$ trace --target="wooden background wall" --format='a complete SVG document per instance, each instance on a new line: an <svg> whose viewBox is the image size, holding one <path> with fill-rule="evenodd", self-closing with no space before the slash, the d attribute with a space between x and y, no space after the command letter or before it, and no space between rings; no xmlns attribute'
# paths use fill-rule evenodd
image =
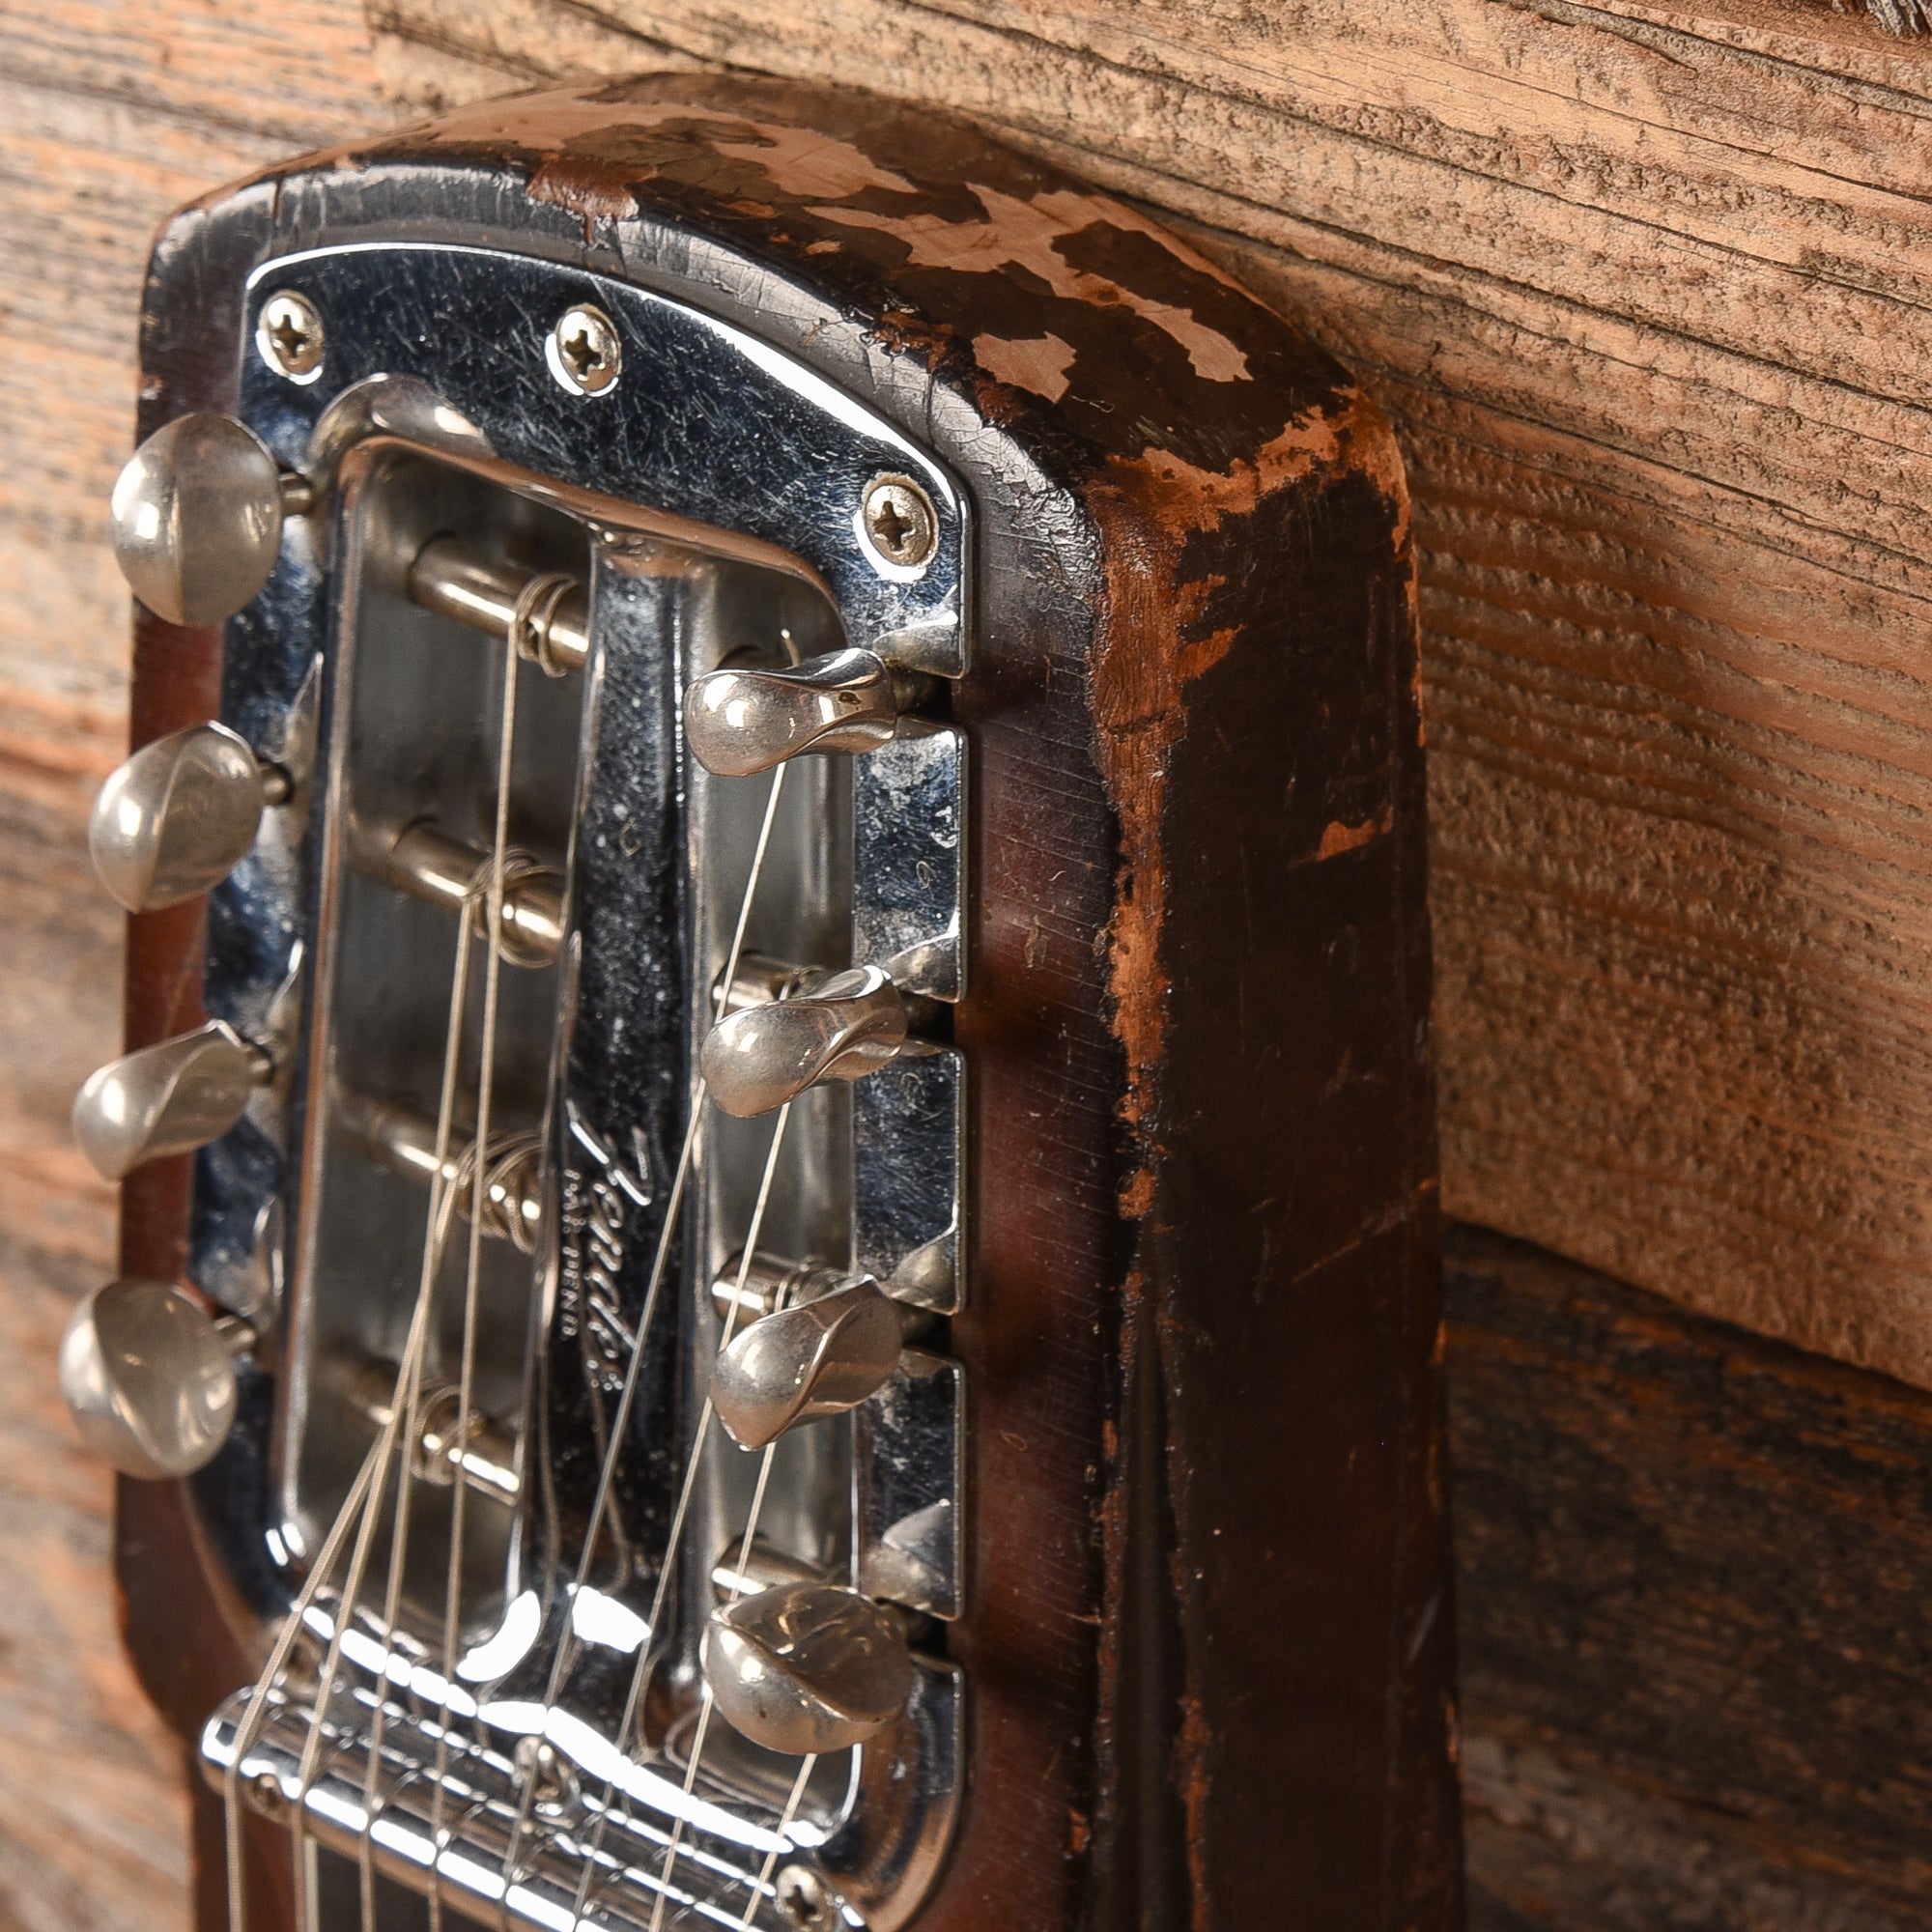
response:
<svg viewBox="0 0 1932 1932"><path fill-rule="evenodd" d="M1453 1210L1766 1334L1932 1385L1932 580L1922 559L1932 490L1932 51L1812 0L0 0L0 919L8 990L0 1021L0 1528L14 1581L0 1597L0 1926L60 1932L185 1923L178 1765L117 1662L105 1586L105 1481L71 1443L50 1395L50 1353L71 1298L110 1264L109 1203L66 1144L68 1097L115 1038L119 934L79 856L86 801L122 748L127 606L100 540L102 507L130 422L132 322L145 238L168 207L256 163L422 107L562 73L717 61L841 78L952 104L1168 213L1345 354L1397 417L1410 461L1425 557L1446 1198ZM1523 1439L1488 1424L1556 1359L1496 1314L1478 1268L1463 1292L1462 1454L1475 1861L1491 1927L1881 1926L1892 1905L1821 1902L1791 1877L1869 1839L1773 1858L1782 1878L1713 1884L1756 1905L1661 1905L1602 1846L1670 1838L1654 1817L1674 1746L1604 1745L1586 1781L1509 1658L1532 1639L1503 1612L1556 1567L1560 1522L1527 1553L1505 1533ZM1901 1887L1932 1848L1921 1820L1893 1858ZM1579 1904L1551 1874L1586 1867L1611 1873ZM1890 1751L1906 1761L1925 1744L1893 1709ZM1734 1869L1680 1843L1675 1868ZM1780 1829L1747 1832L1761 1867Z"/></svg>
<svg viewBox="0 0 1932 1932"><path fill-rule="evenodd" d="M179 1748L148 1713L120 1656L108 1575L108 1476L73 1440L53 1387L53 1351L72 1298L112 1270L112 1198L70 1146L65 1120L75 1084L119 1041L121 920L93 882L82 843L91 792L125 751L128 604L103 542L105 496L129 444L138 285L149 236L170 207L267 159L391 117L354 0L200 0L147 6L11 0L0 6L0 1928L12 1932L186 1932L186 1789Z"/></svg>

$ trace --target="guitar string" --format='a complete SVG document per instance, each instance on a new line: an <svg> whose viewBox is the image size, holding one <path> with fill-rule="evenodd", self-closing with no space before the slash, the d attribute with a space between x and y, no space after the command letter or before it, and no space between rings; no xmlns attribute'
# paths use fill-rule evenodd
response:
<svg viewBox="0 0 1932 1932"><path fill-rule="evenodd" d="M362 1791L364 1828L358 1846L358 1893L362 1932L377 1932L375 1839L381 1762L414 1489L399 1469L381 1626L384 1645L382 1670L372 1712ZM467 1009L469 963L470 957L469 904L468 897L460 915L458 962L453 978L451 1016L440 1086L430 1226L438 1230L436 1251L425 1250L418 1292L419 1305L426 1304L441 1265L441 1242L447 1232L445 1201L457 1198L458 1178L450 1172L448 1147L452 1126L463 1017ZM419 1440L421 1428L422 1358L419 1352L409 1379L402 1440L408 1446Z"/></svg>
<svg viewBox="0 0 1932 1932"><path fill-rule="evenodd" d="M341 1639L356 1600L369 1550L369 1534L379 1515L374 1480L377 1468L386 1463L406 1415L413 1425L419 1407L425 1323L414 1347L407 1350L387 1422L325 1545L324 1557L298 1605L304 1612L333 1566L354 1517L358 1532L352 1585L345 1595L345 1613L337 1617L305 1747L299 1789L304 1798L320 1753L320 1711L339 1672ZM473 1193L469 1256L466 1276L465 1355L463 1382L459 1391L456 1446L467 1440L472 1391L475 1308L482 1219L487 1210L489 1165L479 1156L469 1161ZM441 1848L440 1813L447 1767L447 1737L453 1664L453 1633L459 1608L461 1532L453 1524L446 1592L442 1686L444 1721L440 1725L437 1775L432 1787L434 1855L440 1859ZM667 1209L666 1221L625 1386L625 1397L634 1398L641 1349L656 1297L691 1162L704 1085L700 1079L694 1096L693 1118L679 1164L679 1183ZM742 948L752 901L765 856L784 771L777 767L718 1002L718 1010L723 1010ZM600 1477L598 1496L580 1561L577 1587L582 1587L608 1504L614 1462L621 1443L629 1401L620 1401L611 1444ZM500 922L507 801L507 769L499 773L498 816L491 862L489 934L492 940ZM479 1101L479 1145L471 1150L472 1156L480 1155L494 1082L494 1056L496 1044L496 986L492 983L486 994L485 1041L485 1070ZM299 1623L299 1616L290 1623L244 1719L245 1745L238 1742L237 1765L243 1748L252 1747L252 1733L266 1700L262 1695L284 1667ZM430 1243L440 1254L460 1182L453 1179L441 1190L444 1199L438 1205L433 1187L433 1212L440 1224ZM373 1911L373 1876L367 1828L373 1825L373 1810L365 1804L364 1865L361 1901L365 1917ZM514 717L514 668L506 695L503 767L509 763ZM447 1118L439 1118L437 1183L443 1182L447 1167ZM398 1466L399 1499L397 1530L404 1535L400 1496L408 1492L408 1437L404 1435L405 1449ZM452 1481L453 1513L460 1521L466 1488L459 1468ZM735 1319L750 1264L751 1247L747 1246L730 1319ZM429 1900L433 1932L440 1920L440 1888L432 1884ZM231 1766L230 1782L236 1785L230 1807L239 1837L239 1776ZM494 942L486 971L494 983L501 968ZM365 1794L378 1769L372 1735L372 1747L365 1774ZM305 1806L298 1802L296 1833L298 1842L305 1831ZM231 1880L239 1879L239 1844L231 1848ZM384 1614L384 1632L393 1637L394 1614ZM306 1885L298 1887L298 1915L306 1901ZM234 1899L241 1900L239 1882L230 1885ZM391 1564L392 1590L401 1566ZM781 1121L774 1135L774 1158L778 1134L783 1129ZM560 1644L558 1662L567 1662ZM554 1681L560 1686L561 1670L555 1670ZM376 1709L382 1711L383 1697L379 1693ZM554 1689L545 1701L554 1703ZM237 1921L234 1932L242 1932L242 1922ZM520 1827L526 1821L520 1811ZM427 1275L433 1283L434 1268ZM467 944L462 954L467 962Z"/></svg>
<svg viewBox="0 0 1932 1932"><path fill-rule="evenodd" d="M764 1448L738 1556L728 1586L726 1608L739 1600L779 1443L775 1440ZM687 1802L674 1820L661 1867L649 1932L661 1932L674 1865L682 1843L685 1821L690 1807ZM698 1776L715 1701L707 1679L702 1687L698 1713L682 1787L683 1799L690 1801ZM774 1308L784 1306L784 1297L781 1293Z"/></svg>
<svg viewBox="0 0 1932 1932"><path fill-rule="evenodd" d="M587 1580L636 1397L645 1351L700 1132L708 1083L700 1075L693 1084L686 1128L619 1398L601 1465L592 1508L569 1591L573 1605ZM714 1001L714 1016L723 1016L738 968L788 768L782 762L775 767L724 970ZM538 1762L534 1752L529 1767L518 1780L518 1808L500 1869L497 1915L499 1925L507 1928L510 1891L533 1807ZM573 1655L574 1627L567 1611L549 1670L542 1704L546 1713L554 1708Z"/></svg>
<svg viewBox="0 0 1932 1932"><path fill-rule="evenodd" d="M409 1490L412 1439L405 1425L393 1428L385 1421L377 1439L383 1450L378 1473L360 1504L355 1546L335 1613L328 1645L309 1712L291 1827L298 1858L307 1838L306 1800L319 1767L327 1708L340 1673L343 1643L358 1606L392 1461L395 1468L399 1500ZM417 1303L423 1318L419 1325L414 1316L389 1406L392 1418L401 1405L404 1381L419 1389L426 1351L428 1300ZM434 1201L431 1244L439 1268L458 1195L450 1188L439 1208ZM298 1885L297 1932L305 1932L306 1887ZM378 1687L376 1709L381 1709L383 1687Z"/></svg>
<svg viewBox="0 0 1932 1932"><path fill-rule="evenodd" d="M387 1696L394 1670L402 1584L407 1570L414 1488L412 1447L422 1444L422 1352L412 1365L398 1462L398 1485L393 1512L388 1565L380 1629L384 1646L371 1717L362 1786L364 1827L357 1843L358 1886L362 1932L376 1932L374 1833L383 1806L377 1789L388 1710ZM474 1143L461 1157L451 1162L444 1145L439 1148L438 1172L443 1184L440 1200L432 1187L437 1243L433 1261L425 1257L431 1281L440 1275L452 1211L465 1192L469 1165L478 1158ZM538 1146L537 1135L504 1136L485 1166L492 1177L506 1175ZM353 1619L359 1602L359 1576L347 1594L345 1620ZM465 1480L459 1462L452 1462L452 1482ZM456 1009L459 1020L468 1001L459 995ZM465 1438L459 1435L451 1446L459 1457ZM405 1682L410 1682L410 1666L404 1662Z"/></svg>
<svg viewBox="0 0 1932 1932"><path fill-rule="evenodd" d="M482 1249L488 1200L490 1128L494 1105L502 959L504 883L520 676L515 626L505 641L503 691L499 720L496 807L485 906L485 970L471 1184L471 1208L466 1262L455 1435L456 1462L452 1473L440 1663L441 1709L431 1791L431 1864L428 1913L430 1932L441 1932L441 1887L440 1881L451 1707L460 1619L469 1488L460 1461L471 1428Z"/></svg>
<svg viewBox="0 0 1932 1932"><path fill-rule="evenodd" d="M392 1432L398 1520L406 1516L411 1489L410 1468L419 1427L420 1394L434 1285L440 1270L457 1193L448 1172L463 1021L467 1007L471 940L467 904L459 918L437 1116L435 1157L417 1287L411 1323L384 1430L401 1413L401 1423ZM309 1721L310 1729L298 1782L298 1846L306 1829L306 1799L319 1751L321 1719L333 1691L344 1637L356 1613L386 1481L386 1456L382 1479L375 1484L358 1527L355 1547ZM364 1783L364 1833L360 1842L364 1920L373 1920L373 1769L378 1762L389 1657L385 1648L383 1679L377 1689ZM392 1566L385 1605L393 1602L399 1579ZM394 1629L393 1610L384 1621L385 1644Z"/></svg>
<svg viewBox="0 0 1932 1932"><path fill-rule="evenodd" d="M394 1657L402 1580L406 1564L413 1492L412 1448L421 1438L421 1398L425 1350L418 1350L410 1365L409 1385L400 1402L404 1418L396 1463L396 1488L381 1630L384 1648L372 1710L362 1785L363 1830L358 1842L358 1898L361 1932L377 1932L375 1830L381 1807L380 1774ZM432 1280L440 1272L453 1207L460 1197L458 1178L452 1175L437 1207L436 1260L430 1271ZM355 1613L355 1597L345 1605L344 1624ZM453 1481L464 1481L460 1468Z"/></svg>
<svg viewBox="0 0 1932 1932"><path fill-rule="evenodd" d="M366 1526L374 1521L378 1471L385 1469L401 1431L404 1385L419 1390L431 1291L447 1229L447 1212L439 1215L439 1190L442 1188L454 1101L454 1078L468 981L469 933L460 922L451 977L452 987L437 1128L438 1167L433 1180L418 1292L385 1422L381 1426L359 1474L344 1501L255 1687L237 1733L234 1756L224 1777L224 1819L229 1885L231 1932L245 1932L246 1907L241 1830L240 1766L260 1726L273 1684L282 1675L310 1607L323 1588L354 1522L357 1545L352 1560L354 1582L337 1616L310 1716L291 1830L296 1859L296 1908L298 1923L307 1917L307 1886L301 1856L306 1834L306 1797L317 1760L323 1708L339 1672L341 1645L367 1555Z"/></svg>
<svg viewBox="0 0 1932 1932"><path fill-rule="evenodd" d="M756 1881L752 1887L745 1912L739 1923L739 1932L750 1932L762 1897L772 1887L773 1876L779 1860L783 1854L787 1836L801 1804L807 1785L818 1762L818 1753L810 1753L803 1757L785 1804L775 1828L774 1842L767 1855Z"/></svg>
<svg viewBox="0 0 1932 1932"><path fill-rule="evenodd" d="M662 1627L670 1585L682 1549L683 1531L714 1414L714 1405L707 1388L666 1542L666 1548L617 1734L619 1741L632 1740L650 1668L661 1653ZM740 1253L738 1270L717 1349L720 1355L730 1345L743 1305L746 1287L770 1200L793 1103L788 1101L778 1110L753 1208ZM602 1806L590 1833L574 1898L570 1927L575 1932L582 1918L617 1788L613 1778L606 1783ZM625 1742L626 1755L635 1755Z"/></svg>
<svg viewBox="0 0 1932 1932"><path fill-rule="evenodd" d="M347 1542L355 1512L366 1495L382 1459L380 1439L371 1445L338 1515L270 1650L265 1669L254 1685L237 1730L230 1762L224 1771L223 1793L231 1932L246 1932L246 1909L243 1883L240 1777L242 1763L260 1730L271 1686L282 1674L306 1617Z"/></svg>

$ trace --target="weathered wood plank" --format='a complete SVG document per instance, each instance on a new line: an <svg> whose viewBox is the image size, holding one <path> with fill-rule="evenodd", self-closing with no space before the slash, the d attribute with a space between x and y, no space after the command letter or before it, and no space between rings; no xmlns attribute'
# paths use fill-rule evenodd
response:
<svg viewBox="0 0 1932 1932"><path fill-rule="evenodd" d="M1296 6L802 0L778 17L742 0L623 0L598 12L547 0L374 0L389 81L423 100L499 88L505 76L700 58L839 78L964 109L1178 219L1350 358L1401 425L1416 492L1428 628L1446 1199L1453 1211L1536 1238L1711 1312L1922 1381L1932 1381L1932 1126L1919 1101L1932 1071L1932 722L1922 666L1932 661L1932 578L1923 561L1932 481L1932 226L1927 223L1932 50L1817 6L1737 0L1689 6L1436 0L1394 13L1351 0Z"/></svg>
<svg viewBox="0 0 1932 1932"><path fill-rule="evenodd" d="M113 1266L114 1201L71 1148L66 1118L74 1084L119 1041L121 921L91 877L81 843L91 793L125 746L128 602L103 544L105 498L133 422L133 324L149 237L165 211L267 158L387 118L355 0L297 0L275 7L172 0L138 10L76 0L46 7L0 4L0 927L8 979L0 1034L0 1531L8 1553L8 1588L0 1594L0 1923L13 1932L166 1931L188 1924L186 1801L180 1748L152 1714L121 1654L108 1559L111 1478L76 1442L55 1394L52 1357L71 1301Z"/></svg>
<svg viewBox="0 0 1932 1932"><path fill-rule="evenodd" d="M377 91L364 26L353 0L298 0L275 8L182 0L134 12L94 0L39 8L13 0L0 8L0 405L7 461L0 463L0 689L78 702L106 717L123 710L128 648L128 599L103 545L105 495L126 453L133 417L133 335L146 251L155 226L168 210L272 156L380 124L394 113ZM0 728L29 740L48 733L48 719L0 696Z"/></svg>
<svg viewBox="0 0 1932 1932"><path fill-rule="evenodd" d="M1749 1932L1905 1932L1921 1924L1932 1863L1932 1717L1922 1693L1932 1644L1923 1579L1932 1561L1932 1396L1680 1312L1657 1298L1518 1243L1464 1228L1453 1235L1448 1278L1465 1778L1475 1932L1654 1932L1662 1925Z"/></svg>
<svg viewBox="0 0 1932 1932"><path fill-rule="evenodd" d="M110 1269L115 1246L113 1192L91 1176L61 1131L73 1084L119 1030L121 919L91 886L79 838L86 785L44 768L22 775L0 748L0 914L7 931L8 997L0 1042L0 1539L7 1551L8 1587L0 1593L0 1922L12 1932L107 1932L107 1927L185 1925L185 1817L179 1747L147 1707L120 1652L108 1561L109 1474L75 1441L54 1390L53 1354L72 1299Z"/></svg>

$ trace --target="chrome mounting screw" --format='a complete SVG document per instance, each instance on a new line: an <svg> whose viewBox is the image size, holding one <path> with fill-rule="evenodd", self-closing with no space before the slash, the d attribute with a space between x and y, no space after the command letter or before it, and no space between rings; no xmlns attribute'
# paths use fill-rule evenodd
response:
<svg viewBox="0 0 1932 1932"><path fill-rule="evenodd" d="M552 327L546 345L546 359L553 375L563 388L582 395L600 395L612 388L620 376L622 360L621 345L615 326L606 313L592 304L582 303L569 307Z"/></svg>
<svg viewBox="0 0 1932 1932"><path fill-rule="evenodd" d="M880 560L895 568L917 570L930 562L938 544L938 518L930 497L918 482L904 475L885 474L873 478L865 492L860 522L867 543Z"/></svg>
<svg viewBox="0 0 1932 1932"><path fill-rule="evenodd" d="M265 363L285 377L299 382L311 381L319 373L325 351L325 329L320 314L307 298L290 289L271 294L260 310L256 334L257 348Z"/></svg>
<svg viewBox="0 0 1932 1932"><path fill-rule="evenodd" d="M803 1932L828 1932L838 1922L838 1914L832 1896L823 1883L813 1872L804 1866L787 1865L778 1873L775 1886L776 1902L784 1918Z"/></svg>

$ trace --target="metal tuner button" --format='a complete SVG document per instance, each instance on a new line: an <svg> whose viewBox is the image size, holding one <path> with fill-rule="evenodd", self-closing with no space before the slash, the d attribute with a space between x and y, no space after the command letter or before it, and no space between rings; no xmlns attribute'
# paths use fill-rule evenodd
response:
<svg viewBox="0 0 1932 1932"><path fill-rule="evenodd" d="M701 1049L700 1065L710 1094L727 1114L744 1119L773 1110L822 1080L856 1080L892 1062L908 1037L904 1000L887 974L870 965L831 975L792 997L751 1006L726 1016L712 1027Z"/></svg>
<svg viewBox="0 0 1932 1932"><path fill-rule="evenodd" d="M150 437L123 469L111 496L111 538L116 557L131 589L144 605L170 623L211 625L236 613L263 588L277 562L284 519L309 510L313 495L306 479L284 469L250 429L227 414L198 413L179 417Z"/></svg>
<svg viewBox="0 0 1932 1932"><path fill-rule="evenodd" d="M116 1181L146 1162L197 1149L228 1132L242 1117L253 1087L267 1083L273 1070L266 1054L216 1020L189 1033L132 1052L95 1072L80 1089L72 1112L73 1134L82 1151L102 1178Z"/></svg>
<svg viewBox="0 0 1932 1932"><path fill-rule="evenodd" d="M854 1408L885 1383L899 1361L905 1323L898 1304L863 1276L809 1302L760 1317L740 1332L721 1353L712 1377L711 1397L716 1412L734 1439L746 1449L761 1448L793 1426Z"/></svg>
<svg viewBox="0 0 1932 1932"><path fill-rule="evenodd" d="M867 649L847 648L784 668L724 668L696 679L686 696L686 734L695 757L715 776L745 776L761 772L806 752L867 753L889 743L896 733L901 706L899 686L884 661Z"/></svg>
<svg viewBox="0 0 1932 1932"><path fill-rule="evenodd" d="M179 1478L204 1466L217 1453L233 1426L237 1406L236 1351L254 1339L244 1323L213 1321L195 1300L173 1285L150 1279L122 1278L96 1290L81 1302L68 1324L59 1352L61 1392L82 1440L122 1474L144 1479Z"/></svg>
<svg viewBox="0 0 1932 1932"><path fill-rule="evenodd" d="M707 1683L719 1712L748 1740L792 1757L827 1753L861 1744L894 1725L905 1711L916 1672L897 1613L849 1590L812 1581L772 1587L712 1611L701 1652Z"/></svg>
<svg viewBox="0 0 1932 1932"><path fill-rule="evenodd" d="M279 766L261 759L236 732L213 721L167 735L134 753L109 777L99 795L89 826L89 846L98 874L115 899L132 913L172 906L205 892L224 878L253 845L265 806L283 804L292 792L288 774Z"/></svg>

